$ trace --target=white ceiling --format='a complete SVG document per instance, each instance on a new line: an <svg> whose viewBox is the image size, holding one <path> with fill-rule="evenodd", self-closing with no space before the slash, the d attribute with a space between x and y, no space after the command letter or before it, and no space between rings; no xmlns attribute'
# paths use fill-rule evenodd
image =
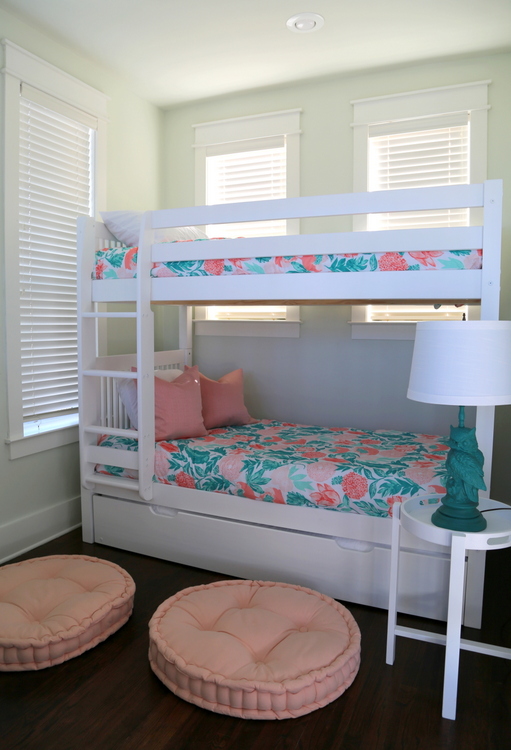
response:
<svg viewBox="0 0 511 750"><path fill-rule="evenodd" d="M511 48L511 0L0 0L0 5L124 76L142 97L160 106L169 106L182 102L303 79L450 56L477 53ZM291 33L286 27L288 17L304 11L320 13L326 19L323 29L306 34Z"/></svg>

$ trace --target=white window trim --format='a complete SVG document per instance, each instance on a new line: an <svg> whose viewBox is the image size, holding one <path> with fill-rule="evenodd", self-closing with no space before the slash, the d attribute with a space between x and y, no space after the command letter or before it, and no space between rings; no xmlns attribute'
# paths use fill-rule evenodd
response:
<svg viewBox="0 0 511 750"><path fill-rule="evenodd" d="M224 336L277 337L298 338L300 334L300 308L296 306L287 306L286 311L286 320L251 321L235 320L229 321L207 320L207 307L198 305L195 309L194 319L196 335Z"/></svg>
<svg viewBox="0 0 511 750"><path fill-rule="evenodd" d="M354 165L353 174L353 192L366 192L368 185L368 143L370 126L399 123L403 129L408 121L415 123L422 118L428 122L428 128L437 116L440 124L441 118L462 113L470 113L470 183L480 183L487 179L487 136L488 88L491 80L434 88L351 101L354 108L354 119L352 126L354 131L353 150ZM352 306L351 338L370 339L415 339L415 323L385 323L363 322L366 318L366 306ZM367 227L367 216L359 215L353 217L353 231L364 231ZM480 209L471 209L470 224L480 223Z"/></svg>
<svg viewBox="0 0 511 750"><path fill-rule="evenodd" d="M286 197L300 197L300 119L301 109L293 109L196 124L192 126L195 132L195 205L204 205L206 201L206 157L220 151L225 152L225 147L231 145L241 149L245 141L248 145L251 141L282 136L286 136ZM299 337L300 333L299 307L287 307L285 321L221 321L207 320L206 307L200 306L195 308L195 333L199 335L252 336L275 337ZM287 220L287 234L298 234L300 230L299 219Z"/></svg>
<svg viewBox="0 0 511 750"><path fill-rule="evenodd" d="M4 131L3 155L4 161L4 224L6 340L9 435L6 441L10 448L10 459L17 458L78 441L78 427L72 425L24 438L21 402L21 368L19 344L18 251L19 179L18 175L19 145L19 102L21 85L25 84L97 118L96 157L94 178L96 211L106 206L106 156L107 96L47 62L7 40L2 39L3 63L2 67Z"/></svg>

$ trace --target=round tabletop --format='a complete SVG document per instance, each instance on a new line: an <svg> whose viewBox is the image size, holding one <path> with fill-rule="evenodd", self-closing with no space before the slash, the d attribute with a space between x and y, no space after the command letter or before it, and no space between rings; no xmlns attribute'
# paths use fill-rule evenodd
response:
<svg viewBox="0 0 511 750"><path fill-rule="evenodd" d="M473 532L454 531L436 526L432 523L431 518L434 512L439 506L439 499L432 499L418 496L407 500L402 503L400 516L402 527L417 537L435 544L450 546L453 534L466 536L466 549L497 549L511 546L511 505L485 498L480 499L478 507L483 514L488 526L483 531Z"/></svg>

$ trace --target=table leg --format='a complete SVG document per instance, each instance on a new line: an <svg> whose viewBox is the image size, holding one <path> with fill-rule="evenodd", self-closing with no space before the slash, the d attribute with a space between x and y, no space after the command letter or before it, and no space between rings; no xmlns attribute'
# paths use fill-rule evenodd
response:
<svg viewBox="0 0 511 750"><path fill-rule="evenodd" d="M456 715L457 693L463 600L464 596L466 540L465 535L453 532L452 537L448 609L444 680L442 717L454 720Z"/></svg>
<svg viewBox="0 0 511 750"><path fill-rule="evenodd" d="M400 534L400 513L401 507L400 503L394 503L393 508L392 531L390 567L389 594L388 616L387 639L386 663L390 665L394 665L395 653L395 643L396 637L395 632L397 621L397 599L399 568Z"/></svg>
<svg viewBox="0 0 511 750"><path fill-rule="evenodd" d="M465 601L463 623L466 627L481 629L483 596L484 592L485 564L486 550L476 550L472 549L468 551L466 571Z"/></svg>

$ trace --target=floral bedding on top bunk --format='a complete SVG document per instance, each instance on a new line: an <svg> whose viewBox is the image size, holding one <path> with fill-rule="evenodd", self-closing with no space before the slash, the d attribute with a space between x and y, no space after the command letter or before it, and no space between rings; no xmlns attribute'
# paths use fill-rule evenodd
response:
<svg viewBox="0 0 511 750"><path fill-rule="evenodd" d="M262 420L247 425L213 429L204 437L157 442L155 459L155 481L190 488L242 496L266 502L306 506L384 517L391 515L393 504L413 496L444 494L446 440L437 436L381 430L374 431L306 426ZM137 440L103 435L99 442L101 446L137 450ZM98 465L95 471L127 478L136 478L137 473L131 470Z"/></svg>
<svg viewBox="0 0 511 750"><path fill-rule="evenodd" d="M453 250L441 251L395 252L288 256L180 261L154 263L151 272L151 277L213 276L228 275L275 274L290 273L400 271L480 269L482 265L482 250ZM95 268L95 279L124 279L136 277L138 247L114 247L96 251Z"/></svg>

